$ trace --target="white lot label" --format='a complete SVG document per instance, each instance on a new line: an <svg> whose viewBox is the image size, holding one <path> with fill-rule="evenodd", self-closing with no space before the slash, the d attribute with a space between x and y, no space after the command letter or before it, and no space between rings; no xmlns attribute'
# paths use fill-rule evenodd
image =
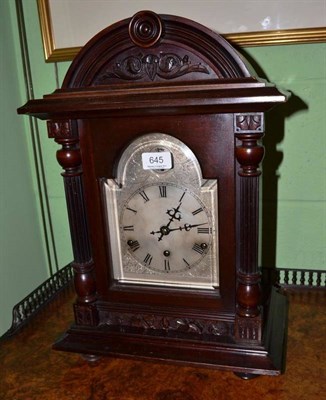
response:
<svg viewBox="0 0 326 400"><path fill-rule="evenodd" d="M147 153L142 153L142 163L143 169L147 170L156 169L171 169L172 167L172 156L170 152L151 152Z"/></svg>

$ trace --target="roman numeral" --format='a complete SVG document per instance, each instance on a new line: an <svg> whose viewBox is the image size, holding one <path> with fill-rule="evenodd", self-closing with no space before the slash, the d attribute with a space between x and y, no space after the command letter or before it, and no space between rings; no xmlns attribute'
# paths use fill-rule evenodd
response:
<svg viewBox="0 0 326 400"><path fill-rule="evenodd" d="M186 259L183 258L184 263L188 266L187 267L191 268L190 267L190 264L188 263Z"/></svg>
<svg viewBox="0 0 326 400"><path fill-rule="evenodd" d="M126 208L126 209L134 213L135 214L137 214L137 211L131 208L127 207Z"/></svg>
<svg viewBox="0 0 326 400"><path fill-rule="evenodd" d="M165 258L164 263L164 268L166 272L169 272L170 270L170 265L169 260L166 260Z"/></svg>
<svg viewBox="0 0 326 400"><path fill-rule="evenodd" d="M130 226L124 226L123 229L125 231L134 231L134 226L132 225Z"/></svg>
<svg viewBox="0 0 326 400"><path fill-rule="evenodd" d="M207 227L198 227L197 229L197 233L200 234L208 234L212 233L212 232L211 228Z"/></svg>
<svg viewBox="0 0 326 400"><path fill-rule="evenodd" d="M153 257L149 254L147 254L143 261L145 261L143 262L147 265L150 265L152 261Z"/></svg>
<svg viewBox="0 0 326 400"><path fill-rule="evenodd" d="M186 192L184 192L179 200L180 204L182 202L184 195L185 197Z"/></svg>
<svg viewBox="0 0 326 400"><path fill-rule="evenodd" d="M140 191L139 194L144 200L146 202L148 202L150 200L145 192L146 191Z"/></svg>
<svg viewBox="0 0 326 400"><path fill-rule="evenodd" d="M192 246L192 250L193 250L200 254L203 254L204 250L201 246L200 244L195 243L193 247Z"/></svg>
<svg viewBox="0 0 326 400"><path fill-rule="evenodd" d="M194 216L198 214L203 211L203 208L199 207L201 208L199 208L191 213L193 214L191 215L195 215Z"/></svg>
<svg viewBox="0 0 326 400"><path fill-rule="evenodd" d="M167 197L167 187L165 186L159 186L160 197L165 198Z"/></svg>

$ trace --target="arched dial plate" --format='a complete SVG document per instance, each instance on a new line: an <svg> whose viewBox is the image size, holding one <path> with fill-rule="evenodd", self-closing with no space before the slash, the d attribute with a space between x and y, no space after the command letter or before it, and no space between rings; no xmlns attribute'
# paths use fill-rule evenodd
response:
<svg viewBox="0 0 326 400"><path fill-rule="evenodd" d="M170 135L156 133L142 136L130 144L121 157L118 167L117 180L103 179L103 193L107 212L108 234L110 240L114 279L123 282L163 285L167 286L212 289L218 285L217 180L202 180L200 167L196 158L187 146ZM171 163L167 169L156 169L160 165L150 168L144 164L143 155L154 155L154 162L158 154L164 154L171 158Z"/></svg>

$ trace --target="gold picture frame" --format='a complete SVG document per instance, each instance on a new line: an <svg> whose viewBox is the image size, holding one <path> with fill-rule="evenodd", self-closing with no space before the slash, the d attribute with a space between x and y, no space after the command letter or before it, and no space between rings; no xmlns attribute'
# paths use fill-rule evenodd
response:
<svg viewBox="0 0 326 400"><path fill-rule="evenodd" d="M236 46L248 47L253 46L278 45L292 44L313 43L326 42L326 27L312 27L310 28L287 29L277 30L269 30L250 32L223 34L224 37ZM44 49L45 59L48 62L71 61L82 47L78 47L56 48L49 0L37 0L43 45Z"/></svg>

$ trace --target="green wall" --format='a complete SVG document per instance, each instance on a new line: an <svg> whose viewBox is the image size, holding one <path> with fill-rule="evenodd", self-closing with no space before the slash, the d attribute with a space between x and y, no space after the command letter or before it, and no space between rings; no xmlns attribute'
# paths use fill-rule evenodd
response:
<svg viewBox="0 0 326 400"><path fill-rule="evenodd" d="M326 270L326 134L326 43L316 44L271 46L246 49L246 53L259 65L260 73L280 87L292 92L292 96L286 105L273 110L267 121L266 135L264 141L266 148L263 180L264 198L265 236L266 236L264 265L269 266L274 260L276 267ZM273 248L273 243L268 243L273 236L274 227L269 219L273 218L276 209L276 255L275 260L268 249L269 244ZM276 121L279 112L284 118L284 126Z"/></svg>
<svg viewBox="0 0 326 400"><path fill-rule="evenodd" d="M251 60L259 75L293 93L291 100L285 105L274 109L267 117L267 127L264 143L267 149L263 172L263 220L262 235L264 243L262 254L262 265L290 268L325 269L326 251L326 176L325 172L326 80L326 43L314 44L256 47L240 50ZM42 153L34 152L30 126L28 117L16 116L16 108L27 100L25 90L15 6L14 0L0 0L1 29L1 69L2 75L0 97L2 115L1 138L1 189L0 284L0 335L10 327L12 307L54 272L71 261L72 256L60 167L55 160L56 142L48 139L44 121L35 121L34 130L39 130L39 145ZM44 60L37 10L36 0L24 0L23 3L34 96L38 98L53 91L62 80L70 62L46 64ZM35 166L41 167L43 162L46 180L38 181ZM49 201L44 214L40 205L47 197Z"/></svg>
<svg viewBox="0 0 326 400"><path fill-rule="evenodd" d="M23 100L23 80L17 34L16 18L14 14L14 2L7 0L1 0L0 5L1 22L0 27L0 64L1 78L0 101L1 117L0 140L0 180L1 184L0 199L0 335L6 331L11 325L11 313L14 305L22 299L46 279L48 275L44 250L42 240L42 230L39 217L37 197L33 183L33 162L28 149L30 138L28 131L28 119L23 119L16 114L16 108Z"/></svg>
<svg viewBox="0 0 326 400"><path fill-rule="evenodd" d="M45 180L41 188L41 194L49 200L48 211L50 218L46 217L46 224L45 229L50 242L49 251L50 262L53 272L57 266L62 267L68 264L72 259L72 252L70 246L70 239L64 195L63 183L61 173L62 171L56 160L56 152L60 147L53 140L49 140L47 135L46 124L44 121L35 120L36 127L39 131L39 136L41 152L37 152L38 158L42 158ZM58 82L61 82L70 64L69 62L56 64L45 62L40 30L36 0L22 0L29 54L31 78L35 98L41 98L44 94L53 92L57 88ZM35 158L33 148L29 142L29 153L31 158ZM38 193L37 183L34 179L34 190ZM53 245L51 242L51 231L53 231ZM23 115L19 118L26 118Z"/></svg>

